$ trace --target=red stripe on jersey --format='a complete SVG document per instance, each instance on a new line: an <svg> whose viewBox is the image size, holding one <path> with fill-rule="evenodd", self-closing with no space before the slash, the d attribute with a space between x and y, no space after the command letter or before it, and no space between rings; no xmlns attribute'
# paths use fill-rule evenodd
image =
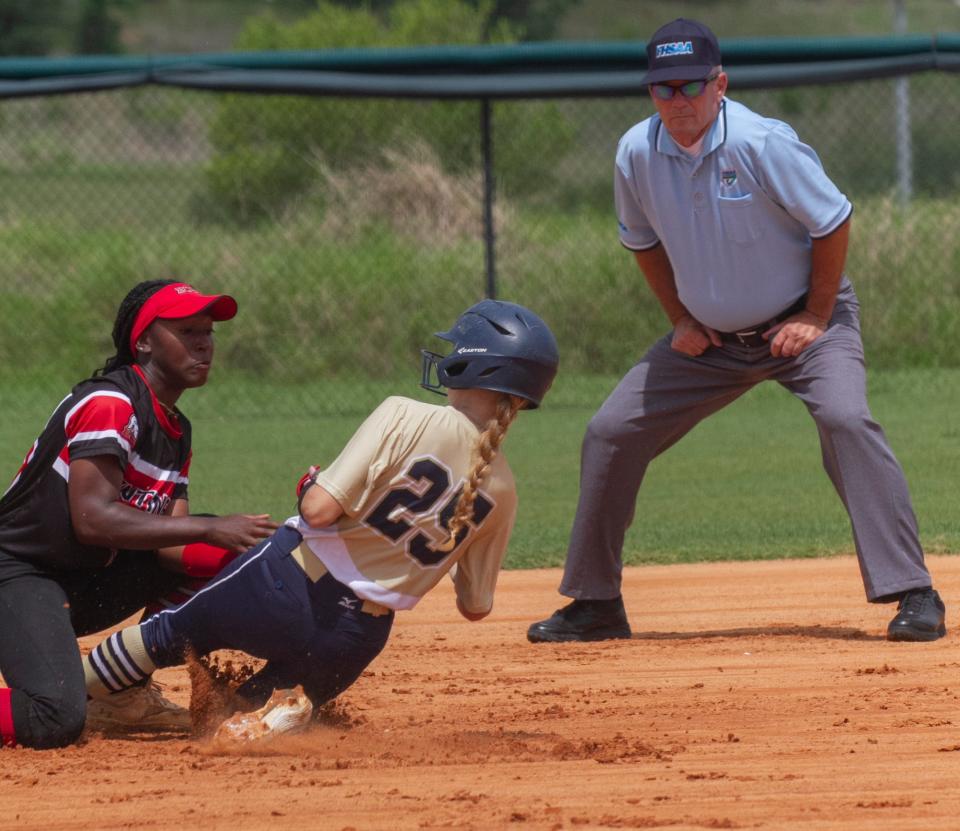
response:
<svg viewBox="0 0 960 831"><path fill-rule="evenodd" d="M172 506L176 485L174 481L159 481L132 468L128 465L124 471L124 480L120 488L119 497L120 501L136 509L157 515L168 514Z"/></svg>
<svg viewBox="0 0 960 831"><path fill-rule="evenodd" d="M25 457L23 462L11 481L11 485L16 482L19 477L28 465L36 451L39 443L39 439L37 439L30 448Z"/></svg>
<svg viewBox="0 0 960 831"><path fill-rule="evenodd" d="M21 470L28 465L30 461L33 457L36 451L39 444L39 437L33 444L28 452L25 457Z"/></svg>
<svg viewBox="0 0 960 831"><path fill-rule="evenodd" d="M173 501L171 492L164 489L147 489L135 488L124 482L120 489L119 501L135 509L156 515L168 515L171 509Z"/></svg>
<svg viewBox="0 0 960 831"><path fill-rule="evenodd" d="M128 464L123 471L123 476L124 480L135 487L160 490L172 492L176 485L176 483L172 478L167 480L158 479L152 475L138 470Z"/></svg>
<svg viewBox="0 0 960 831"><path fill-rule="evenodd" d="M11 697L12 690L8 688L0 688L0 746L12 747L16 745L16 738L13 720Z"/></svg>
<svg viewBox="0 0 960 831"><path fill-rule="evenodd" d="M132 445L135 441L138 428L135 421L131 424L131 417L135 413L132 404L126 396L105 392L95 392L68 415L65 425L66 438L68 443L82 433L96 433L112 431L122 435Z"/></svg>
<svg viewBox="0 0 960 831"><path fill-rule="evenodd" d="M65 427L67 441L92 441L115 443L121 447L127 460L123 474L124 482L121 487L120 500L137 509L152 513L165 513L172 500L177 483L175 475L167 479L158 477L153 473L137 469L132 463L133 447L143 426L138 424L132 405L127 398L108 391L94 393L67 417ZM70 465L70 449L68 444L58 453L63 464ZM129 450L121 445L121 441L127 441ZM159 409L151 392L155 411ZM169 474L179 474L181 471L163 471Z"/></svg>

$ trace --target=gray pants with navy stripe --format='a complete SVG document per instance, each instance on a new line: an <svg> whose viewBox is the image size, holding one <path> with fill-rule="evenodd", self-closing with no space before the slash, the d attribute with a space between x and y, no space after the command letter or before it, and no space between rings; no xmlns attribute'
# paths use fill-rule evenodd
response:
<svg viewBox="0 0 960 831"><path fill-rule="evenodd" d="M930 586L905 477L880 427L873 419L867 405L865 368L856 295L844 280L828 330L796 358L773 358L767 345L754 348L734 346L712 347L696 358L671 349L671 334L658 341L621 381L589 423L582 447L580 495L560 590L566 596L583 599L609 599L620 594L623 538L633 518L637 495L648 464L708 416L726 406L762 380L775 380L801 399L817 424L824 466L849 514L866 596L872 603L892 600L905 590Z"/></svg>

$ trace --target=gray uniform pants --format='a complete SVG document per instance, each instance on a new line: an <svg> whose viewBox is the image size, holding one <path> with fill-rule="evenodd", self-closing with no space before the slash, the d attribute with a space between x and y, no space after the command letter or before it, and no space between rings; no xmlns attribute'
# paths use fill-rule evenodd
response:
<svg viewBox="0 0 960 831"><path fill-rule="evenodd" d="M895 599L903 591L932 585L918 537L917 526L903 472L867 406L865 369L856 295L845 279L828 330L798 356L788 359L771 357L768 345L752 348L734 346L712 347L696 358L672 350L670 334L662 339L628 372L589 423L582 447L580 495L560 590L566 596L583 599L609 599L620 594L623 540L634 514L637 495L648 464L708 416L726 406L761 381L774 379L803 401L817 424L824 466L849 514L866 596L872 603Z"/></svg>

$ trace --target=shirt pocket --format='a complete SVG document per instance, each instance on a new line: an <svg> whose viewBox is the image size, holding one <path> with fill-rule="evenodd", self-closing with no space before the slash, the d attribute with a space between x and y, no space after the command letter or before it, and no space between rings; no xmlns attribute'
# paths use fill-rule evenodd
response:
<svg viewBox="0 0 960 831"><path fill-rule="evenodd" d="M762 229L758 220L757 211L754 205L754 198L753 193L732 197L718 197L720 216L726 237L733 242L742 245L751 245L757 242L762 236Z"/></svg>

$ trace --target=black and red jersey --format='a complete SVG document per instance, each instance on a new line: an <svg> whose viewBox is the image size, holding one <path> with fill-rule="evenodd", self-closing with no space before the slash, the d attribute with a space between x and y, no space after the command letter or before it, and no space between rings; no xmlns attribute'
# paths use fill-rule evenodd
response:
<svg viewBox="0 0 960 831"><path fill-rule="evenodd" d="M137 509L157 514L168 513L174 500L186 497L191 453L191 433L189 421L181 414L171 420L163 410L139 368L130 366L79 383L55 410L0 502L0 549L16 557L48 568L69 569L105 566L116 552L104 547L84 545L77 540L71 524L67 489L71 460L101 456L114 456L124 471L119 500Z"/></svg>

